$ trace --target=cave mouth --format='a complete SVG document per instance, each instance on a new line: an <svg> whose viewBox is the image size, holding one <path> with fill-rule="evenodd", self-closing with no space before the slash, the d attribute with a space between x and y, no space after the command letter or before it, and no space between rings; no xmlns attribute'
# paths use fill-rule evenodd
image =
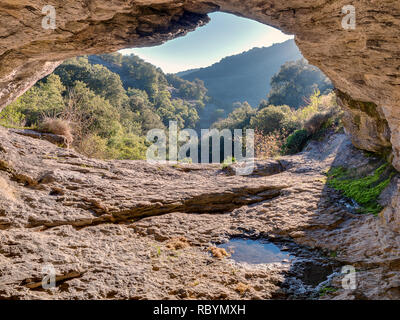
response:
<svg viewBox="0 0 400 320"><path fill-rule="evenodd" d="M105 6L87 6L80 4L73 6L57 6L50 10L36 6L12 7L6 6L4 24L17 30L2 38L0 81L1 87L0 104L1 108L11 103L39 80L53 71L62 61L75 56L98 54L102 52L113 52L122 48L139 47L151 47L182 36L209 22L209 14L227 13L257 21L296 36L296 43L310 63L319 67L332 81L345 98L338 100L350 115L345 124L354 144L362 149L374 152L385 152L390 149L395 149L388 157L396 168L400 168L397 149L399 139L395 111L400 98L396 80L398 72L387 67L387 55L395 59L391 65L397 65L397 39L392 37L389 42L396 44L383 51L380 41L387 35L396 34L396 9L391 2L378 7L374 2L355 8L342 1L316 6L300 6L291 3L277 4L274 0L261 2L250 6L236 1L187 1L176 3L129 3L118 0ZM371 21L368 12L383 12L379 20ZM368 31L374 23L385 25L372 33ZM354 20L355 14L359 17L355 26L345 24ZM27 23L23 24L19 18L21 11ZM25 33L26 25L30 25L28 37ZM57 17L50 15L56 11Z"/></svg>
<svg viewBox="0 0 400 320"><path fill-rule="evenodd" d="M73 147L87 156L111 159L144 160L144 150L148 147L144 140L151 130L169 130L172 123L179 130L195 130L200 137L203 129L234 130L256 129L267 134L288 129L275 124L274 114L257 112L273 104L275 114L281 113L290 121L292 110L304 108L311 103L310 98L318 89L323 96L334 88L329 80L319 69L308 64L291 36L286 35L278 30L255 21L224 13L212 13L210 23L184 36L155 47L123 50L116 53L81 56L67 60L6 109L0 116L0 122L11 127L24 127L40 131L39 137ZM243 157L229 152L230 145L221 137L219 151L210 150L207 163L221 163L234 159L238 160ZM206 152L200 144L196 156L191 148L183 155L179 155L179 159L196 163L204 162ZM301 116L297 110L297 129L300 129ZM50 136L49 134L62 135L64 139ZM34 111L30 110L29 105L34 105ZM288 137L279 136L282 141ZM33 136L33 132L24 132ZM212 139L212 148L216 148Z"/></svg>
<svg viewBox="0 0 400 320"><path fill-rule="evenodd" d="M396 35L399 14L382 0L377 11L373 3L363 3L368 14L360 15L358 32L342 31L340 25L342 0L331 2L324 7L295 8L292 3L258 2L254 7L233 0L217 1L221 6L200 2L139 5L131 2L122 6L116 0L99 7L89 6L76 22L76 12L64 17L56 38L51 30L44 34L32 28L38 16L33 7L25 8L34 13L21 24L4 20L15 31L0 40L6 50L0 57L0 106L8 105L0 117L11 122L10 130L0 129L0 180L8 189L0 191L0 236L7 235L0 244L5 263L0 266L8 287L0 293L1 298L38 298L26 288L39 286L43 261L56 264L58 280L63 284L56 293L43 290L41 297L100 299L119 298L123 299L186 298L270 299L278 287L277 298L284 288L289 298L317 298L322 294L332 298L399 298L398 290L393 289L393 263L399 248L396 236L399 230L398 207L398 186L394 183L385 198L387 208L379 218L351 215L340 200L353 182L364 188L358 193L365 201L365 188L386 188L389 181L381 177L382 170L393 176L387 164L368 174L368 182L361 177L346 179L346 167L331 172L331 160L343 165L356 163L365 169L370 159L351 146L337 120L342 116L334 93L325 95L321 92L302 100L298 109L268 100L266 104L242 102L227 112L220 106L232 93L212 99L220 126L256 125L267 134L254 144L258 147L271 142L276 153L287 152L286 156L263 154L267 158L275 157L278 173L270 177L233 177L217 166L202 167L178 162L172 166L154 165L139 161L99 161L94 159L142 160L147 147L143 134L152 128L167 128L173 115L178 125L195 129L201 110L211 114L203 100L205 84L191 79L179 80L136 58L113 54L93 55L133 46L152 46L182 35L205 23L209 12L219 10L243 15L296 34L296 42L310 62L323 69L339 90L339 104L346 108L348 130L358 148L373 151L391 148L390 139L398 144L395 115L399 92L396 88L399 72L387 66L388 55L397 66L398 39L394 37L383 46L388 35ZM288 270L234 269L230 261L209 256L216 249L208 245L250 234L274 238L283 237L294 241L293 251L306 246L316 261L295 263ZM355 263L361 292L344 289L338 261ZM248 79L239 78L240 87L255 88L253 71ZM290 134L277 144L279 131L281 125L289 125ZM63 138L52 144L20 136L43 139ZM138 87L125 85L122 76L131 77ZM335 193L327 182L332 177L340 187ZM182 287L181 275L194 277ZM308 292L298 285L298 279L311 288ZM226 169L235 160L231 158L221 166ZM322 248L321 256L311 252L314 248ZM299 66L309 71L311 67L302 61ZM226 83L218 78L215 90ZM28 40L20 34L26 30L29 25ZM22 123L32 126L36 133L26 129ZM370 269L378 256L378 268ZM370 12L381 13L370 20ZM322 139L333 132L334 139ZM60 8L59 17L69 9ZM68 150L73 143L78 152ZM7 10L13 13L13 6L7 5ZM383 249L370 243L382 243ZM9 103L26 91L16 102ZM287 69L299 67L290 63ZM277 90L275 99L284 91ZM80 11L78 2L73 10ZM310 112L317 110L317 118ZM317 138L308 144L310 137Z"/></svg>
<svg viewBox="0 0 400 320"><path fill-rule="evenodd" d="M272 46L274 44L281 43L294 38L294 36L285 34L278 29L258 22L253 20L222 12L209 13L210 22L185 35L168 41L162 44L156 46L141 48L133 48L123 49L118 51L124 55L132 53L137 55L147 62L151 63L162 69L164 73L184 74L195 69L207 68L225 58L243 53L252 49Z"/></svg>

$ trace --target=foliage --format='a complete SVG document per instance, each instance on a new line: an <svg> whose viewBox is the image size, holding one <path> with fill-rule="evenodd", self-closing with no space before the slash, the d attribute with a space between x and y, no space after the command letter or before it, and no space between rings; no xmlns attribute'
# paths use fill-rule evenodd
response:
<svg viewBox="0 0 400 320"><path fill-rule="evenodd" d="M319 294L319 296L322 297L330 293L333 293L337 291L339 289L332 287L328 286L324 286L320 289Z"/></svg>
<svg viewBox="0 0 400 320"><path fill-rule="evenodd" d="M222 169L226 169L230 165L234 163L236 163L236 158L234 157L227 157L222 163Z"/></svg>
<svg viewBox="0 0 400 320"><path fill-rule="evenodd" d="M369 213L377 215L383 208L378 202L378 198L382 192L388 185L395 174L394 169L387 163L379 167L371 175L359 177L350 170L340 167L332 168L328 173L328 185L333 188L342 192L346 197L354 199L361 207L360 213Z"/></svg>
<svg viewBox="0 0 400 320"><path fill-rule="evenodd" d="M20 127L24 127L26 122L25 119L25 115L18 109L18 105L16 103L5 108L0 114L0 125L7 127L13 127L11 128Z"/></svg>
<svg viewBox="0 0 400 320"><path fill-rule="evenodd" d="M99 136L95 134L89 134L89 135L84 138L86 139L81 140L75 147L77 151L86 156L92 158L106 159L108 155L107 148L107 139L102 138Z"/></svg>
<svg viewBox="0 0 400 320"><path fill-rule="evenodd" d="M285 139L286 134L285 132L275 131L269 134L265 134L259 131L255 131L254 142L254 147L255 157L259 159L263 159L280 156L282 154L282 150Z"/></svg>
<svg viewBox="0 0 400 320"><path fill-rule="evenodd" d="M191 82L172 75L166 75L159 69L133 55L126 56L116 53L107 55L74 58L67 61L57 68L54 73L43 79L13 103L6 107L0 115L0 124L12 127L26 126L66 136L68 141L73 142L71 147L88 156L109 159L144 159L148 143L145 138L148 131L155 128L162 129L172 120L177 121L180 128L194 128L199 120L198 110L203 109L207 98L207 90L201 80Z"/></svg>
<svg viewBox="0 0 400 320"><path fill-rule="evenodd" d="M237 129L244 129L249 127L251 118L256 114L256 110L251 107L247 102L242 103L244 104L239 103L235 104L235 109L229 114L227 118L219 121L213 124L213 127L220 130L224 129L228 129L232 130Z"/></svg>
<svg viewBox="0 0 400 320"><path fill-rule="evenodd" d="M63 92L65 89L59 77L55 75L50 75L45 82L41 82L36 85L25 93L23 96L19 97L16 101L5 108L4 114L9 114L8 119L15 122L15 118L24 119L25 123L24 125L29 126L35 125L41 119L45 117L53 117L62 111L64 106Z"/></svg>
<svg viewBox="0 0 400 320"><path fill-rule="evenodd" d="M297 130L287 138L286 143L283 147L286 154L295 154L301 151L307 142L309 137L309 133L304 129L300 129L302 130Z"/></svg>
<svg viewBox="0 0 400 320"><path fill-rule="evenodd" d="M250 121L250 127L255 128L261 131L265 134L269 134L276 131L286 131L290 132L294 129L299 127L300 125L296 118L295 113L290 107L286 105L280 106L275 106L271 105L266 108L261 109Z"/></svg>
<svg viewBox="0 0 400 320"><path fill-rule="evenodd" d="M333 89L332 83L330 81L319 69L311 65L310 66L304 58L294 62L288 62L283 65L278 73L271 78L271 90L268 96L268 104L277 105L288 105L296 109L305 104L303 100L311 95L314 91L319 90L324 94L326 94Z"/></svg>
<svg viewBox="0 0 400 320"><path fill-rule="evenodd" d="M341 122L342 112L336 102L336 97L334 93L323 95L317 90L314 94L309 97L307 106L297 109L293 109L286 105L281 106L267 105L267 101L262 101L258 110L256 110L246 103L242 104L224 119L214 123L213 127L220 130L225 129L255 129L255 151L256 157L261 158L273 157L283 154L291 154L300 152L310 138L317 139L331 130L335 131L341 129Z"/></svg>

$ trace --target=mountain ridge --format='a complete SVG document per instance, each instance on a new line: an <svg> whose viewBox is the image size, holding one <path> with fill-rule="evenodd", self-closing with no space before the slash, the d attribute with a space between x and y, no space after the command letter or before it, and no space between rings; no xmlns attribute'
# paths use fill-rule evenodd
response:
<svg viewBox="0 0 400 320"><path fill-rule="evenodd" d="M293 39L287 41L273 45L269 47L257 47L236 55L226 57L208 67L199 69L192 72L189 70L178 73L183 79L191 81L197 78L203 80L211 96L218 105L231 104L235 102L242 102L247 101L253 106L257 106L262 99L265 99L270 89L270 80L274 74L278 72L280 68L285 62L297 60L303 58Z"/></svg>

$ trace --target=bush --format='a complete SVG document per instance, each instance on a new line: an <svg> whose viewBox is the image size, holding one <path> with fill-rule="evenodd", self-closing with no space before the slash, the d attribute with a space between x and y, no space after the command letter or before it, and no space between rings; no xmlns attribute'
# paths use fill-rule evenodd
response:
<svg viewBox="0 0 400 320"><path fill-rule="evenodd" d="M145 137L141 137L131 133L121 131L108 140L108 158L112 159L125 160L140 160L146 158L146 154L148 143Z"/></svg>
<svg viewBox="0 0 400 320"><path fill-rule="evenodd" d="M259 131L255 131L254 141L255 155L256 159L264 159L278 156L282 153L283 143L285 140L285 134L283 134L278 131L273 132L266 135Z"/></svg>
<svg viewBox="0 0 400 320"><path fill-rule="evenodd" d="M294 62L288 62L282 66L279 72L272 77L271 82L271 89L268 98L268 103L276 105L286 104L296 109L307 104L306 98L313 94L314 91L319 90L325 94L331 91L334 88L331 82L317 67L310 65L306 60L302 59Z"/></svg>
<svg viewBox="0 0 400 320"><path fill-rule="evenodd" d="M256 115L251 119L250 126L256 130L261 131L265 134L268 134L277 131L286 131L291 132L300 126L300 123L296 120L295 113L291 108L285 105L281 106L275 106L271 105L267 107L258 111Z"/></svg>
<svg viewBox="0 0 400 320"><path fill-rule="evenodd" d="M39 131L64 136L66 139L68 146L72 144L73 140L73 138L71 126L69 122L65 120L56 118L44 118L43 122L39 124L38 129Z"/></svg>
<svg viewBox="0 0 400 320"><path fill-rule="evenodd" d="M324 112L325 113L317 113L314 115L304 123L304 128L310 135L314 135L315 134L319 131L328 123L332 116L332 115L333 114Z"/></svg>
<svg viewBox="0 0 400 320"><path fill-rule="evenodd" d="M214 123L212 127L219 130L226 129L234 130L235 129L244 129L248 127L250 123L250 119L256 114L256 110L250 106L247 102L242 103L235 103L233 106L235 109L229 114L227 118L221 120ZM214 110L214 117L217 118L223 116L225 110L221 109Z"/></svg>
<svg viewBox="0 0 400 320"><path fill-rule="evenodd" d="M108 155L107 150L107 140L100 137L96 135L89 135L79 142L79 143L76 147L77 151L82 154L86 156L86 157L100 159L106 159Z"/></svg>
<svg viewBox="0 0 400 320"><path fill-rule="evenodd" d="M6 127L10 127L17 128L24 127L26 123L24 114L18 110L18 106L15 105L17 104L10 104L10 105L3 109L0 114L0 125L2 125Z"/></svg>
<svg viewBox="0 0 400 320"><path fill-rule="evenodd" d="M309 137L309 133L304 129L300 130L298 130L288 137L284 146L284 152L288 154L295 154L301 151L304 147L307 142Z"/></svg>

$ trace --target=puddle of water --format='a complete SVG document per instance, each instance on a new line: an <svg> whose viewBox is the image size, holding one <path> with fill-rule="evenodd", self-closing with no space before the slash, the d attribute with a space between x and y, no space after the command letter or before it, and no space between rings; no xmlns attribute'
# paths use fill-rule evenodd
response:
<svg viewBox="0 0 400 320"><path fill-rule="evenodd" d="M327 279L329 275L330 275L334 272L334 268L333 266L321 265L311 262L307 262L302 265L302 267L303 271L300 277L304 284L314 286L316 286Z"/></svg>
<svg viewBox="0 0 400 320"><path fill-rule="evenodd" d="M281 250L277 246L272 243L265 241L245 239L232 239L228 242L217 246L223 248L230 254L232 259L237 262L245 262L251 264L281 263L287 263L291 261L294 257L288 253Z"/></svg>

